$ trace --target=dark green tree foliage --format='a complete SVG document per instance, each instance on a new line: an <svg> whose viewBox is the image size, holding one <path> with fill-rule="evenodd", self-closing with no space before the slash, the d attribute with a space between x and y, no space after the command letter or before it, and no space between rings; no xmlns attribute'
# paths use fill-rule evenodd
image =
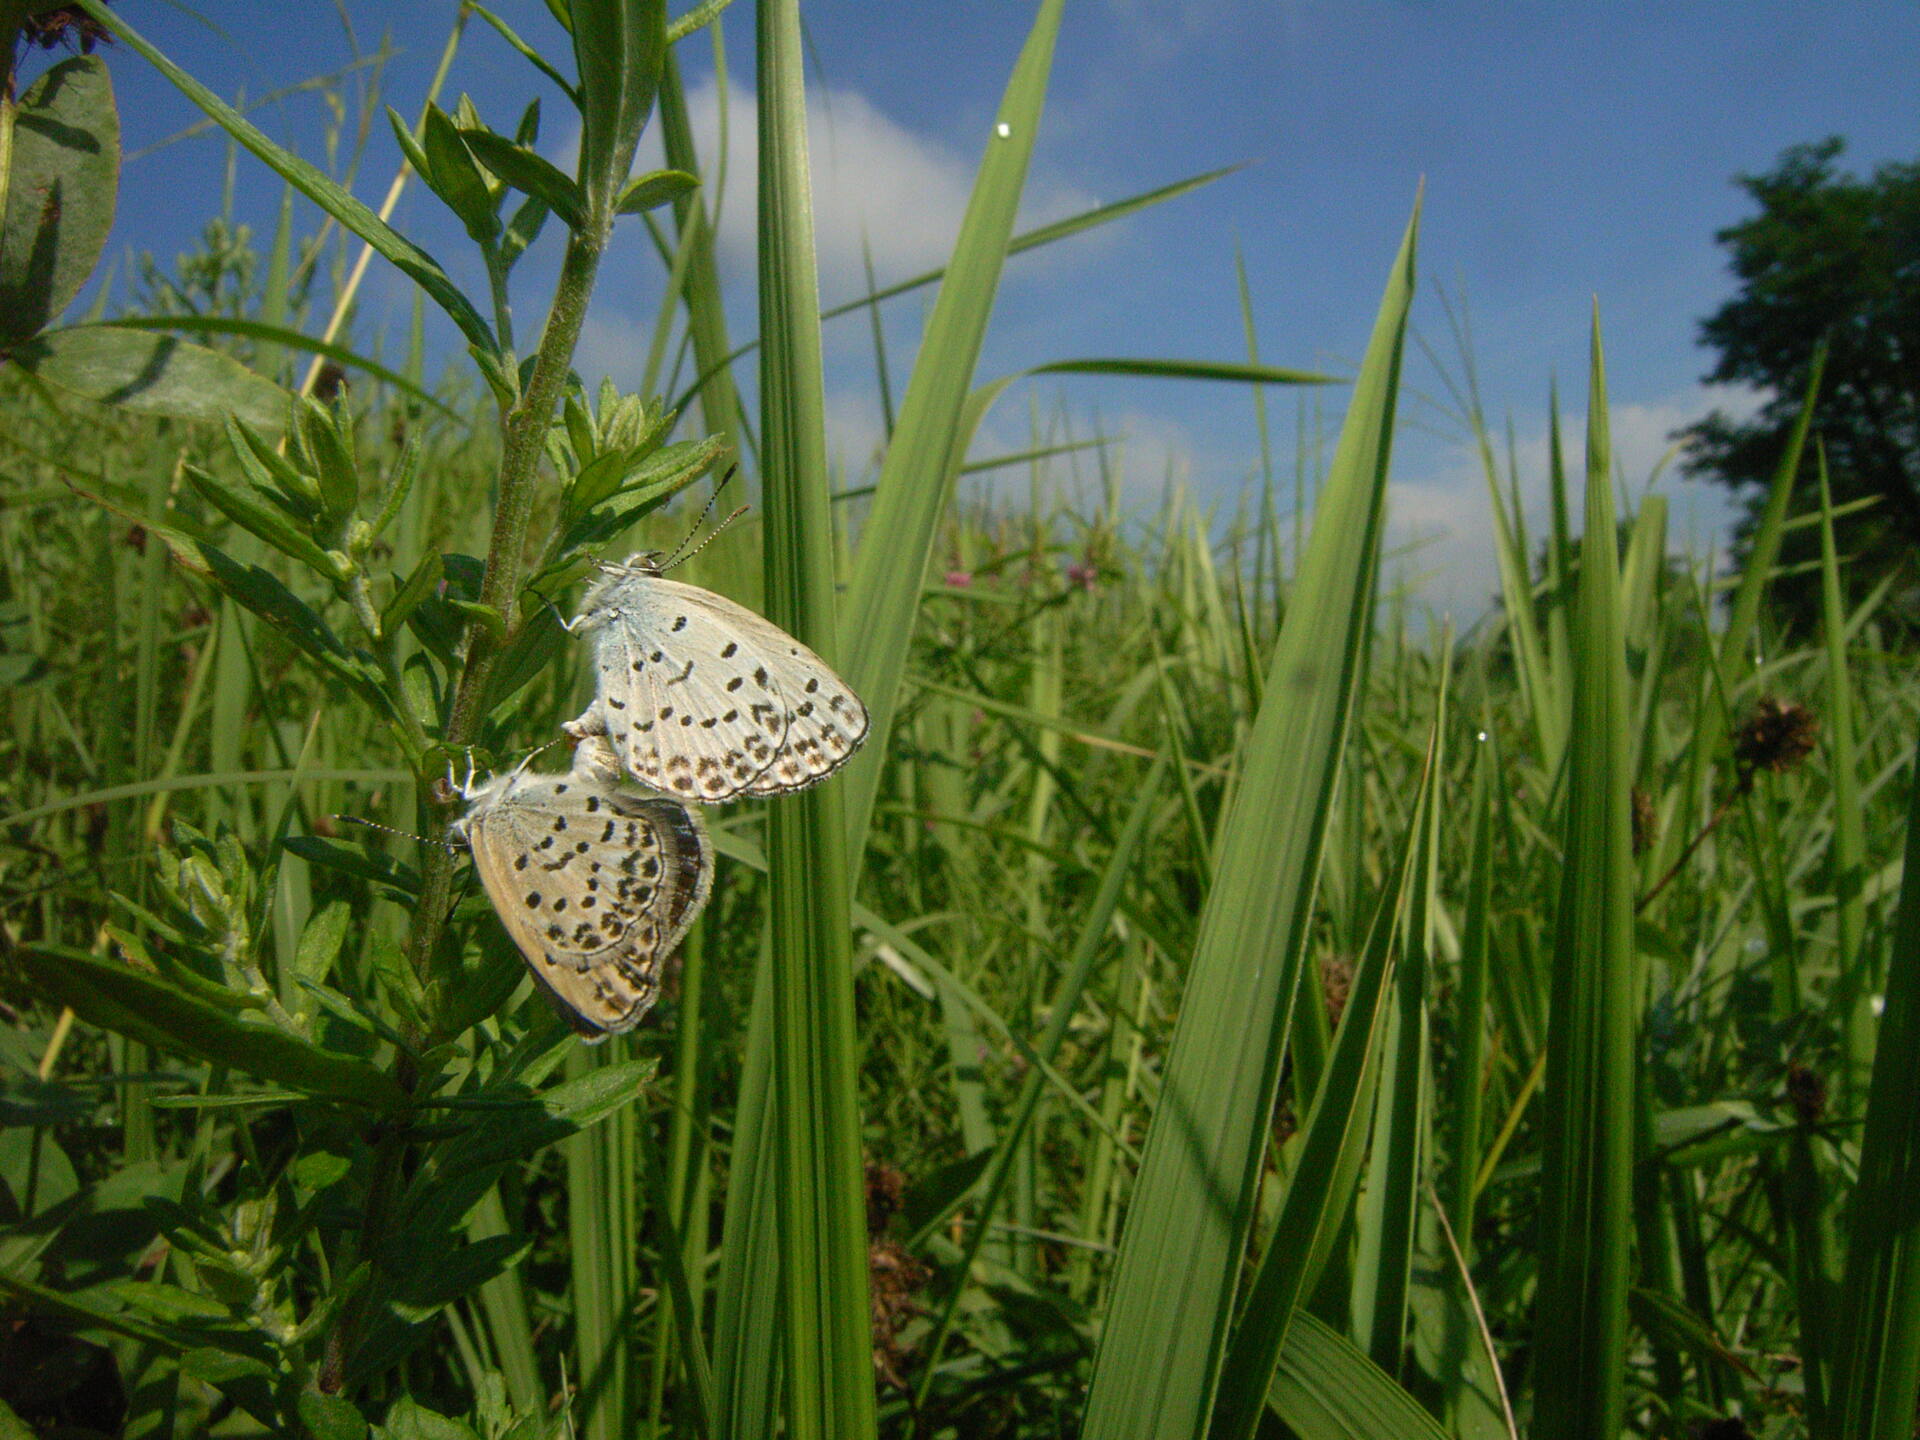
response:
<svg viewBox="0 0 1920 1440"><path fill-rule="evenodd" d="M1738 181L1758 205L1758 213L1718 233L1740 287L1738 293L1700 324L1701 338L1719 357L1707 380L1752 385L1767 393L1766 405L1749 420L1737 421L1717 411L1688 432L1688 471L1726 484L1746 496L1752 508L1741 538L1742 551L1803 399L1811 358L1823 335L1831 346L1815 417L1815 432L1831 468L1834 505L1874 501L1837 522L1843 578L1855 602L1897 570L1886 613L1910 628L1920 627L1920 582L1913 558L1920 543L1920 247L1920 162L1888 163L1863 180L1837 168L1845 143L1834 138L1786 150L1773 171ZM1788 532L1772 597L1783 626L1808 634L1819 620L1818 528L1801 527ZM1817 487L1803 486L1794 500L1798 513L1818 509Z"/></svg>

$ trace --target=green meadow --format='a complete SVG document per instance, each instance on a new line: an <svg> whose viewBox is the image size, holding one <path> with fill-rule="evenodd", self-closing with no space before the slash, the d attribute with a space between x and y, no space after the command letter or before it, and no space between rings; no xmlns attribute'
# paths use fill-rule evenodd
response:
<svg viewBox="0 0 1920 1440"><path fill-rule="evenodd" d="M822 317L809 221L804 42L796 0L756 5L758 283L753 332L730 330L675 49L712 43L713 0L670 22L659 0L548 0L574 44L544 55L473 7L567 93L583 136L573 174L541 158L537 118L483 120L447 95L387 95L411 165L391 183L430 190L460 218L489 286L464 293L437 260L142 39L140 6L77 4L117 41L0 106L0 696L0 1435L793 1440L1421 1440L1912 1436L1920 1365L1920 862L1907 854L1920 683L1878 616L1888 588L1845 599L1826 491L1815 383L1740 568L1673 555L1662 494L1618 473L1609 441L1602 316L1594 319L1585 434L1555 433L1545 476L1522 474L1463 389L1497 529L1500 603L1465 629L1431 616L1382 555L1420 249L1417 195L1398 252L1372 256L1380 298L1359 363L1338 376L1266 365L1251 321L1215 348L1245 363L1092 359L1054 366L1236 387L1262 440L1237 503L1133 502L1119 447L1038 414L1025 450L984 455L974 438L1017 379L978 366L1004 263L1210 184L1212 173L1026 232L1014 222L1048 84L1061 0L1036 6L946 267ZM601 561L675 544L752 502L672 574L761 612L822 654L866 702L872 730L851 763L810 790L705 809L717 858L711 903L662 970L663 999L634 1031L585 1046L537 990L450 830L467 769L566 768L562 726L594 693L587 646L562 628ZM277 232L247 237L224 219L147 306L56 323L103 253L120 145L106 76L154 65L226 134L242 183L287 194ZM888 434L876 473L828 463L820 333L888 302L927 307L917 354L874 358ZM580 385L573 356L610 243L653 250L670 300L648 333L645 393ZM1786 632L1768 607L1782 548L1813 529L1825 602L1817 628ZM414 325L374 342L350 323L368 257L416 287ZM513 268L537 233L566 238L551 294ZM669 169L631 177L644 129L658 127ZM428 363L426 316L458 328L450 364ZM1292 417L1326 413L1325 444L1293 443Z"/></svg>

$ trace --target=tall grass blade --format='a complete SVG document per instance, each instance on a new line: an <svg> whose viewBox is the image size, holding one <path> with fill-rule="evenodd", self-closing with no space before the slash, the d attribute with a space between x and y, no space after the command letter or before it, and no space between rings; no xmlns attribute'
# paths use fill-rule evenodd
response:
<svg viewBox="0 0 1920 1440"><path fill-rule="evenodd" d="M1404 902L1408 877L1424 847L1425 817L1433 802L1434 772L1431 745L1413 825L1409 829L1395 877L1382 893L1320 1084L1315 1090L1300 1149L1277 1222L1259 1264L1222 1372L1211 1432L1212 1440L1251 1440L1264 1412L1300 1302L1312 1294L1347 1219L1365 1155L1379 1077L1385 1001L1395 968L1396 920Z"/></svg>
<svg viewBox="0 0 1920 1440"><path fill-rule="evenodd" d="M1252 1200L1307 934L1313 888L1369 622L1406 316L1412 293L1417 211L1394 265L1272 661L1264 701L1244 746L1239 787L1225 827L1131 1207L1090 1390L1084 1430L1088 1440L1201 1434L1207 1425L1252 1214Z"/></svg>
<svg viewBox="0 0 1920 1440"><path fill-rule="evenodd" d="M1398 1376L1405 1329L1430 1104L1428 1096L1430 1038L1427 995L1433 963L1440 814L1429 784L1413 817L1413 843L1416 857L1407 898L1403 963L1398 968L1382 1046L1381 1071L1374 1115L1373 1158L1358 1218L1352 1314L1354 1338L1385 1373ZM1428 762L1430 771L1443 766L1450 646L1445 641Z"/></svg>
<svg viewBox="0 0 1920 1440"><path fill-rule="evenodd" d="M1847 660L1848 619L1843 600L1825 448L1817 454L1821 501L1822 635L1824 644L1826 713L1822 731L1827 743L1834 823L1827 859L1835 904L1834 930L1837 1003L1841 1004L1843 1083L1856 1108L1867 1092L1873 1064L1876 1024L1872 1003L1876 967L1865 949L1867 907L1862 888L1867 868L1867 846L1856 734L1854 691Z"/></svg>
<svg viewBox="0 0 1920 1440"><path fill-rule="evenodd" d="M858 1440L875 1432L875 1414L851 955L849 863L840 783L774 801L768 819L771 952L775 1022L773 1081L779 1180L781 1322L786 1376L786 1433L793 1440ZM834 549L806 127L801 30L797 0L762 0L758 13L759 261L762 364L760 377L766 595L769 617L831 660L836 655Z"/></svg>
<svg viewBox="0 0 1920 1440"><path fill-rule="evenodd" d="M1535 1325L1536 1433L1574 1440L1618 1440L1623 1416L1635 1081L1634 865L1631 847L1631 714L1623 635L1603 354L1595 316L1588 415L1586 507L1573 642L1573 724L1560 898L1556 925L1544 1121L1540 1276Z"/></svg>
<svg viewBox="0 0 1920 1440"><path fill-rule="evenodd" d="M1914 774L1906 824L1905 859L1885 985L1885 1001L1866 1112L1857 1183L1850 1212L1844 1291L1849 1319L1832 1402L1835 1440L1907 1440L1920 1394L1920 1069L1912 1060L1920 1051L1920 773Z"/></svg>

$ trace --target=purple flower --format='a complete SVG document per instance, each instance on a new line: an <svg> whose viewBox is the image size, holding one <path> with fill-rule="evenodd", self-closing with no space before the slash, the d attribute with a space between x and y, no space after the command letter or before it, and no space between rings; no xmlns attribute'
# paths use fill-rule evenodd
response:
<svg viewBox="0 0 1920 1440"><path fill-rule="evenodd" d="M955 569L946 572L944 578L945 584L950 587L963 589L971 587L973 577L970 571Z"/></svg>

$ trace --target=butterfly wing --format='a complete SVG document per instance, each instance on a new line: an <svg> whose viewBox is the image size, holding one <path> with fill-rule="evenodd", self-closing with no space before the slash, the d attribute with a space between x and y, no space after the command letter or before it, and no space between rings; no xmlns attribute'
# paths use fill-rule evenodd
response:
<svg viewBox="0 0 1920 1440"><path fill-rule="evenodd" d="M581 620L594 631L598 695L589 710L567 727L573 735L605 734L630 775L658 789L704 803L727 801L743 793L768 794L803 788L832 772L864 738L868 724L864 707L819 657L763 617L714 592L647 574L625 576L591 596Z"/></svg>
<svg viewBox="0 0 1920 1440"><path fill-rule="evenodd" d="M711 882L713 852L696 813L672 800L623 791L600 776L578 770L566 777L516 776L490 795L483 791L465 825L482 885L535 978L574 1027L593 1038L637 1025L656 998L663 964L705 903Z"/></svg>

